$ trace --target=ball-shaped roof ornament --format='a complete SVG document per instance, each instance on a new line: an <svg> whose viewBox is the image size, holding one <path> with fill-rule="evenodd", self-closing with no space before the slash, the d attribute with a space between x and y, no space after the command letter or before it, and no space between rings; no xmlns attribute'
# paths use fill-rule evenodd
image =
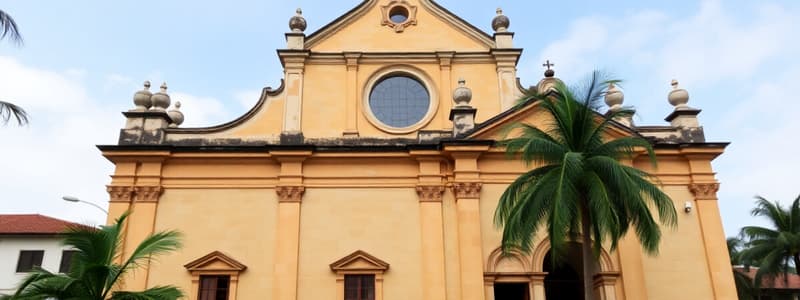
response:
<svg viewBox="0 0 800 300"><path fill-rule="evenodd" d="M302 10L301 8L297 8L296 13L296 15L290 18L289 23L289 27L291 31L297 33L301 33L305 31L307 27L307 23L305 19L302 15Z"/></svg>
<svg viewBox="0 0 800 300"><path fill-rule="evenodd" d="M184 114L180 111L181 103L180 101L176 101L174 108L169 111L168 110L168 115L172 121L168 127L175 128L181 125L184 121Z"/></svg>
<svg viewBox="0 0 800 300"><path fill-rule="evenodd" d="M688 108L689 97L689 93L684 89L679 88L679 81L672 79L671 83L673 90L669 93L668 98L669 103L674 106L676 110L679 109L684 109Z"/></svg>
<svg viewBox="0 0 800 300"><path fill-rule="evenodd" d="M134 111L144 111L148 109L153 105L151 100L152 94L149 90L151 85L150 81L145 81L143 85L143 89L138 91L134 95L133 100L135 107Z"/></svg>
<svg viewBox="0 0 800 300"><path fill-rule="evenodd" d="M510 19L506 16L503 14L503 10L501 8L497 8L496 13L497 11L497 15L492 21L492 27L495 32L507 32L509 27L510 27Z"/></svg>
<svg viewBox="0 0 800 300"><path fill-rule="evenodd" d="M609 106L609 110L613 111L617 111L621 109L624 101L624 95L622 91L613 83L609 83L609 86L604 97L605 103Z"/></svg>
<svg viewBox="0 0 800 300"><path fill-rule="evenodd" d="M472 92L470 88L466 87L466 82L464 78L460 78L458 82L458 87L454 90L453 95L453 99L457 107L469 107L472 97Z"/></svg>
<svg viewBox="0 0 800 300"><path fill-rule="evenodd" d="M171 101L170 97L167 93L167 85L165 81L160 87L160 91L154 94L151 98L153 106L152 106L151 110L165 111L169 106Z"/></svg>

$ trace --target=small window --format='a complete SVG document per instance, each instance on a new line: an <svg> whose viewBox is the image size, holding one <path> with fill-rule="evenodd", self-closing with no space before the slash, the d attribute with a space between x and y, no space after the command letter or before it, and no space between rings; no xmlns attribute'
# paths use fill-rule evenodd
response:
<svg viewBox="0 0 800 300"><path fill-rule="evenodd" d="M71 269L74 256L77 252L78 251L72 250L63 250L62 253L59 269L59 273L69 273Z"/></svg>
<svg viewBox="0 0 800 300"><path fill-rule="evenodd" d="M389 14L389 18L393 23L397 24L401 24L407 21L409 16L409 12L405 7L401 6L395 6L390 10Z"/></svg>
<svg viewBox="0 0 800 300"><path fill-rule="evenodd" d="M345 300L375 300L375 275L345 275Z"/></svg>
<svg viewBox="0 0 800 300"><path fill-rule="evenodd" d="M37 267L41 267L43 258L44 250L24 250L20 252L18 263L16 270L17 273L21 273L30 272Z"/></svg>
<svg viewBox="0 0 800 300"><path fill-rule="evenodd" d="M200 276L200 283L199 300L229 300L230 276Z"/></svg>

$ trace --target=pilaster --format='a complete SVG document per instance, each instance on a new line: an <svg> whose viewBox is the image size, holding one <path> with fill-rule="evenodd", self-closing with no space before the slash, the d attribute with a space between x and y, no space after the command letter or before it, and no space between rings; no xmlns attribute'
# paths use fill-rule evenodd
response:
<svg viewBox="0 0 800 300"><path fill-rule="evenodd" d="M444 176L441 171L443 160L438 151L412 151L411 155L416 156L419 163L419 182L416 190L419 198L422 258L422 284L423 300L433 300L446 299L445 257L444 248L444 230L442 201L445 190L443 183Z"/></svg>
<svg viewBox="0 0 800 300"><path fill-rule="evenodd" d="M482 184L480 180L480 173L478 167L478 158L483 152L488 151L489 146L473 146L445 146L445 150L450 153L454 160L454 180L452 187L455 196L458 224L459 257L461 286L461 297L465 300L484 300L484 277L479 203Z"/></svg>
<svg viewBox="0 0 800 300"><path fill-rule="evenodd" d="M304 72L305 62L309 55L309 51L299 50L279 50L278 53L285 70L286 92L286 102L284 108L284 112L283 127L282 131L284 135L298 135L302 133L302 122L301 118L302 114L304 77Z"/></svg>
<svg viewBox="0 0 800 300"><path fill-rule="evenodd" d="M616 289L616 282L619 276L619 272L600 272L594 276L593 284L594 288L599 300L617 300Z"/></svg>
<svg viewBox="0 0 800 300"><path fill-rule="evenodd" d="M452 93L454 86L453 87L452 66L452 61L455 55L455 52L437 52L437 56L439 61L440 73L439 104L439 116L447 116L452 106ZM453 125L447 119L442 118L441 123L442 121L441 128L445 130Z"/></svg>
<svg viewBox="0 0 800 300"><path fill-rule="evenodd" d="M546 300L545 288L545 284L544 282L546 277L548 273L546 272L538 272L533 274L530 278L531 282L531 300Z"/></svg>
<svg viewBox="0 0 800 300"><path fill-rule="evenodd" d="M737 296L728 252L716 194L721 185L715 180L710 161L718 154L704 153L694 153L686 155L691 171L692 182L688 187L695 198L695 204L706 253L706 258L715 299L736 299ZM684 150L688 152L692 150Z"/></svg>
<svg viewBox="0 0 800 300"><path fill-rule="evenodd" d="M497 66L497 71L499 91L498 99L500 99L501 111L505 111L513 107L521 95L517 87L516 66L522 51L519 49L492 49L492 55L494 56Z"/></svg>
<svg viewBox="0 0 800 300"><path fill-rule="evenodd" d="M307 157L311 155L311 151L274 151L270 153L281 165L280 172L278 176L278 186L274 189L278 197L277 225L277 237L275 245L275 260L273 272L274 284L273 299L280 300L295 300L297 296L299 237L300 218L302 198L305 192L303 184L303 163Z"/></svg>
<svg viewBox="0 0 800 300"><path fill-rule="evenodd" d="M460 259L462 294L462 299L467 300L483 300L483 263L479 205L479 196L482 185L480 182L457 182L453 184L453 189L456 199L458 222L459 249Z"/></svg>
<svg viewBox="0 0 800 300"><path fill-rule="evenodd" d="M346 62L346 72L347 76L346 87L346 94L344 106L346 107L346 127L343 136L348 137L356 137L359 135L357 122L358 116L359 91L358 80L358 69L359 59L362 54L357 52L349 52L344 54Z"/></svg>
<svg viewBox="0 0 800 300"><path fill-rule="evenodd" d="M645 279L641 246L637 236L631 232L622 238L619 242L619 246L616 251L620 264L620 269L622 272L622 284L626 296L630 299L648 299L647 287ZM627 166L633 166L633 159L624 159L620 162Z"/></svg>

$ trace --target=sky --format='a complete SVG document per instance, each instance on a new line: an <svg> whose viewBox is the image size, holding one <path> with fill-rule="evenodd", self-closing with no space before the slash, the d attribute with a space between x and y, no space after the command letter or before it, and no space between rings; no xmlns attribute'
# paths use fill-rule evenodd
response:
<svg viewBox="0 0 800 300"><path fill-rule="evenodd" d="M47 1L5 0L0 7L17 21L25 42L19 47L6 40L0 42L0 99L21 105L32 114L30 126L0 126L0 213L39 213L78 222L103 224L106 216L94 207L61 201L63 195L72 195L105 207L108 196L105 190L114 166L101 156L95 145L115 143L125 118L119 113L132 108L132 96L144 80L169 83L171 99L182 101L186 121L182 127L217 125L239 116L255 104L263 86L279 87L282 71L275 49L284 48L288 19L302 6L310 34L358 4L358 0L228 1ZM704 110L699 117L708 141L732 143L713 164L721 185L718 195L726 235L735 235L742 226L765 223L749 215L756 194L788 204L800 194L795 171L800 165L798 146L800 98L795 92L800 73L800 1L581 1L439 0L440 4L488 33L497 7L502 7L511 21L510 31L515 32L515 46L526 49L517 70L525 87L541 80L544 60L554 61L557 76L568 83L581 79L594 69L603 70L624 81L625 104L637 107L637 125L667 125L663 119L673 110L666 100L672 78L691 93L689 105Z"/></svg>

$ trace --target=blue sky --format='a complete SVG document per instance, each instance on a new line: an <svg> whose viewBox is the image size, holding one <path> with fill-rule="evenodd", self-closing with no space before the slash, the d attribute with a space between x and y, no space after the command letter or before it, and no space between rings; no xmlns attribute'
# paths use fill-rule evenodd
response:
<svg viewBox="0 0 800 300"><path fill-rule="evenodd" d="M15 17L25 38L24 47L16 47L7 41L0 42L0 97L26 107L33 114L32 125L22 128L11 126L0 129L4 160L0 161L0 213L40 213L77 221L103 223L103 215L93 208L59 201L66 193L101 204L108 198L104 188L113 169L93 145L114 143L124 120L119 112L131 108L131 97L143 80L168 81L173 99L183 101L187 126L219 124L244 113L256 101L262 86L278 86L282 71L274 49L285 47L284 33L296 7L303 7L310 33L357 5L357 1L135 1L40 1L9 0L0 4L0 8ZM643 125L660 125L672 109L666 100L670 80L676 77L691 94L690 105L704 110L700 117L709 141L731 141L731 147L714 163L722 186L719 194L726 234L735 234L739 227L759 222L748 215L755 194L788 203L800 193L794 171L800 164L797 152L800 123L796 117L800 102L794 88L800 79L800 1L469 1L441 0L440 4L487 32L491 32L490 22L499 5L511 19L516 46L526 49L517 69L524 85L535 84L541 77L541 64L546 58L556 63L557 76L568 82L579 79L595 68L605 70L624 80L626 104L636 106L640 114L635 121Z"/></svg>

